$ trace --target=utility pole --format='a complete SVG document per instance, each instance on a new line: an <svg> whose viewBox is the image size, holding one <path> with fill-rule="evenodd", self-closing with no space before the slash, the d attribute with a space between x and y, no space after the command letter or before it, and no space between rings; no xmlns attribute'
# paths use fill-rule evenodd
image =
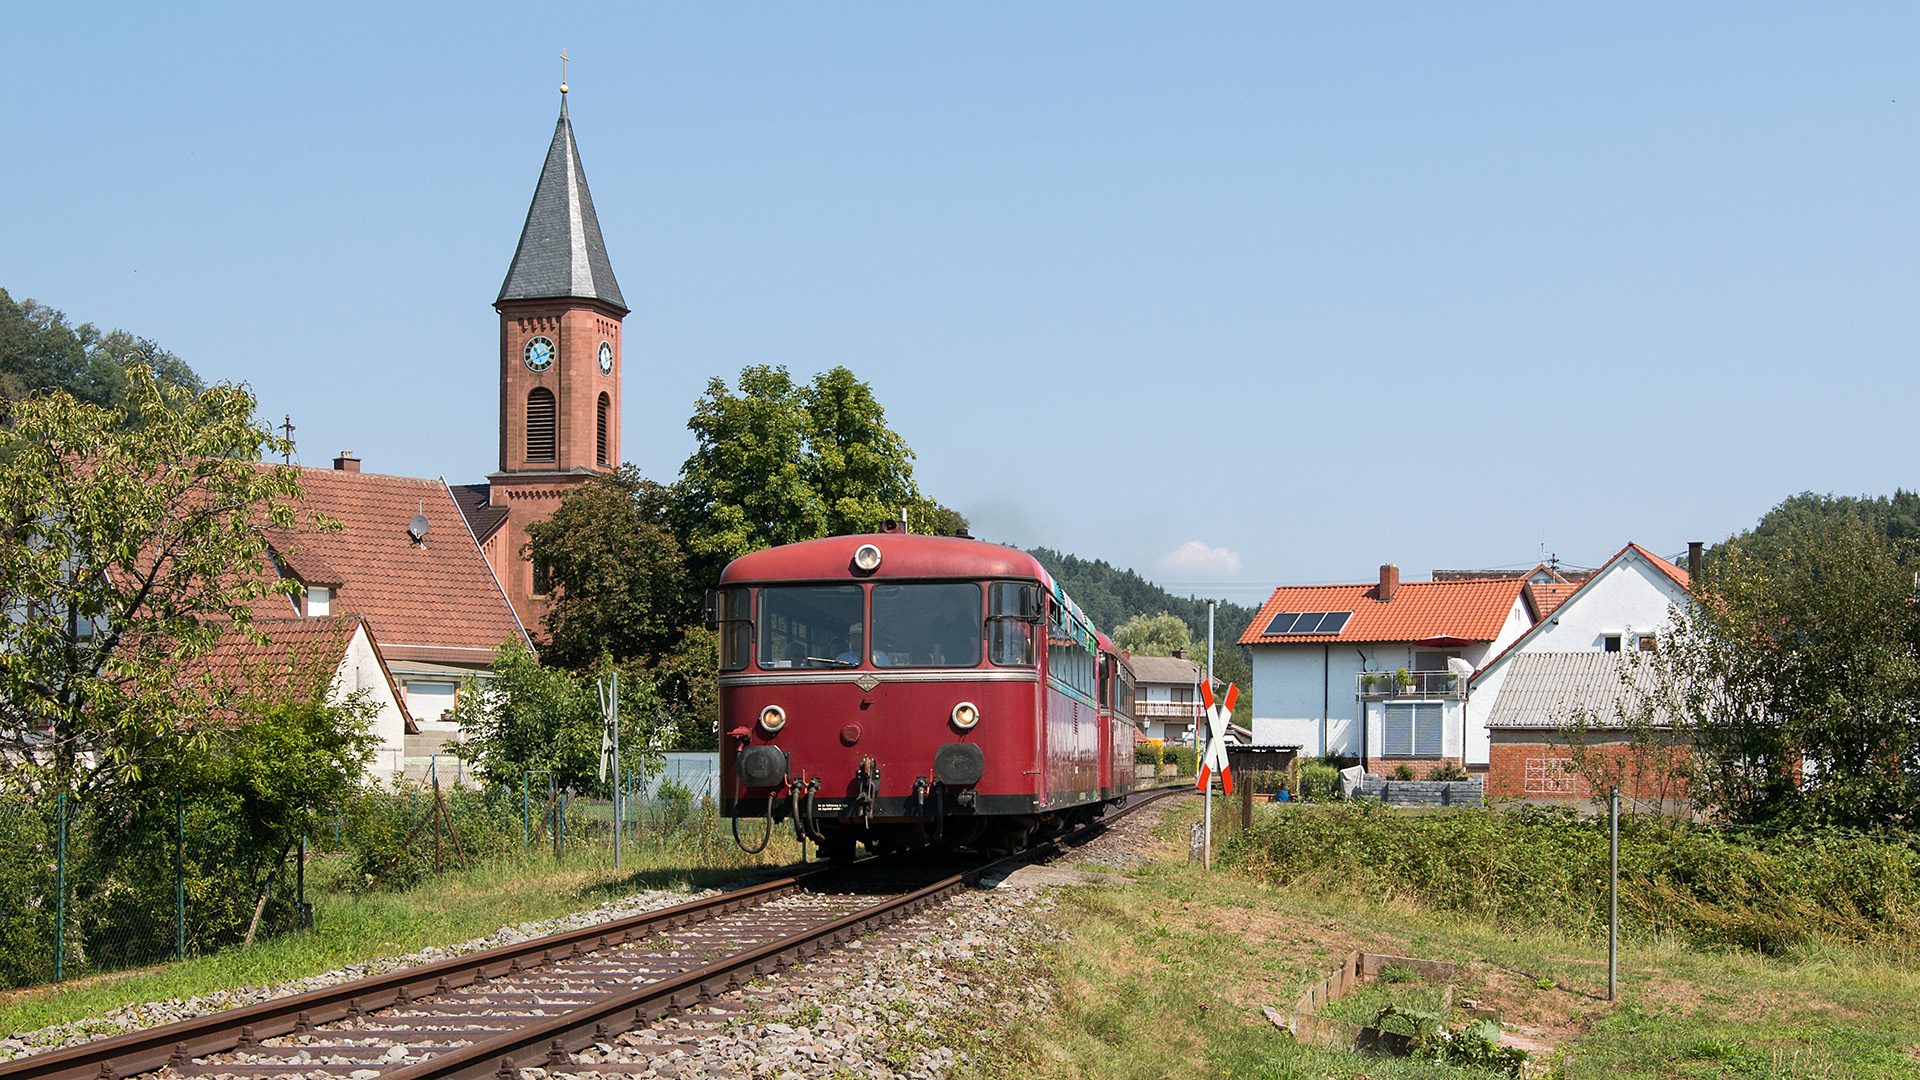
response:
<svg viewBox="0 0 1920 1080"><path fill-rule="evenodd" d="M1214 662L1215 601L1208 600L1208 652L1205 676L1206 698L1211 701ZM1211 826L1212 784L1210 778L1206 786L1203 834L1203 861L1204 869L1211 871ZM1211 717L1205 726L1205 737L1196 741L1196 753L1203 753L1213 737Z"/></svg>

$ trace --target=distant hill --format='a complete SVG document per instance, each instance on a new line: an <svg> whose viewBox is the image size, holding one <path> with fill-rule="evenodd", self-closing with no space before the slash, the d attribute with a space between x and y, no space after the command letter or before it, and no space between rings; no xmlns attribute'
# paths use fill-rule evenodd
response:
<svg viewBox="0 0 1920 1080"><path fill-rule="evenodd" d="M1137 615L1173 614L1187 624L1195 642L1192 658L1202 660L1207 636L1207 602L1203 599L1177 596L1145 579L1132 569L1121 570L1102 560L1088 560L1042 547L1028 552L1048 570L1101 631L1110 633L1120 624ZM1237 717L1251 715L1251 650L1233 644L1252 621L1258 609L1222 600L1215 607L1216 677L1238 684L1246 697Z"/></svg>

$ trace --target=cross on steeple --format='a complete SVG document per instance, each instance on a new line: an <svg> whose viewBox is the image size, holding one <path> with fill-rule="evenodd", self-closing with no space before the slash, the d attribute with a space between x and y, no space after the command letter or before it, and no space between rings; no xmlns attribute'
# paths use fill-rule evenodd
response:
<svg viewBox="0 0 1920 1080"><path fill-rule="evenodd" d="M566 67L569 59L563 46L559 57L562 61L562 81L560 86L560 90L563 95L567 93L568 89Z"/></svg>

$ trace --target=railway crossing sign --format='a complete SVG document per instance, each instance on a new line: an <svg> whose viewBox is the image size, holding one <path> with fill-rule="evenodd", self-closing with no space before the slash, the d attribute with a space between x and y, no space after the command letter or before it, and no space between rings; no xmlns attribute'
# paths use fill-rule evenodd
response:
<svg viewBox="0 0 1920 1080"><path fill-rule="evenodd" d="M1202 682L1202 694L1206 708L1209 740L1198 770L1197 788L1204 791L1209 787L1211 771L1217 770L1221 777L1225 793L1231 795L1233 786L1225 738L1232 713L1238 695L1237 686L1230 683L1222 700L1216 703L1210 683Z"/></svg>
<svg viewBox="0 0 1920 1080"><path fill-rule="evenodd" d="M609 679L596 683L604 723L600 750L599 779L604 782L612 770L617 780L619 763L618 740L618 671L611 673Z"/></svg>

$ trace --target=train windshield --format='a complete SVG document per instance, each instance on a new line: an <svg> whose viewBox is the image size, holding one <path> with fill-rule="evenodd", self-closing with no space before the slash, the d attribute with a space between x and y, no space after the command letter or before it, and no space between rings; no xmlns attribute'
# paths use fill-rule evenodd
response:
<svg viewBox="0 0 1920 1080"><path fill-rule="evenodd" d="M872 600L872 663L878 667L975 667L980 662L983 631L981 586L973 583L875 585Z"/></svg>
<svg viewBox="0 0 1920 1080"><path fill-rule="evenodd" d="M859 585L766 587L760 590L759 665L762 669L833 668L858 667L863 649L863 590Z"/></svg>

